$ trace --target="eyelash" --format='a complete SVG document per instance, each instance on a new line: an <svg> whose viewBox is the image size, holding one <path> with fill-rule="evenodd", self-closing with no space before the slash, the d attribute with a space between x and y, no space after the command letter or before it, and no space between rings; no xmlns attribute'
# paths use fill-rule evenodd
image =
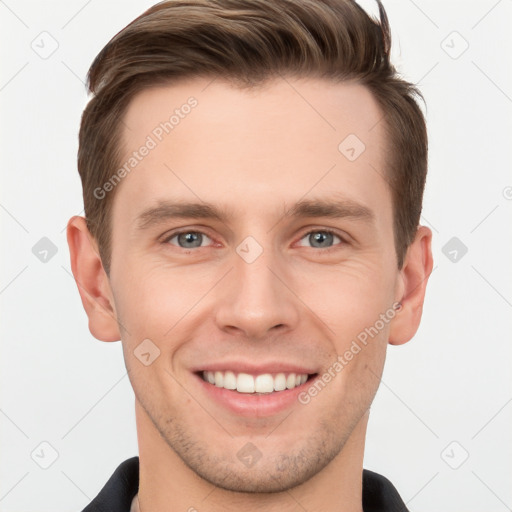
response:
<svg viewBox="0 0 512 512"><path fill-rule="evenodd" d="M340 246L345 245L348 243L343 237L336 232L330 229L313 229L309 231L304 233L298 241L302 240L309 235L313 233L323 233L331 235L338 237L341 241L340 243L331 247L325 248L321 248L309 247L313 249L317 249L319 253L320 252L327 253L340 248ZM188 233L201 234L206 236L212 240L212 238L206 233L199 230L187 229L185 230L177 231L165 237L162 241L163 244L169 244L170 240L182 234ZM186 248L180 247L176 245L176 248L190 251L191 250L196 250L204 247Z"/></svg>

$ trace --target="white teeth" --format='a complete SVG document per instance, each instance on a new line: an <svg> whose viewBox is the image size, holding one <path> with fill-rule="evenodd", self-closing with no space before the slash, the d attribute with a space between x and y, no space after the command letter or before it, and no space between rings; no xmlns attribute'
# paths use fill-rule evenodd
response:
<svg viewBox="0 0 512 512"><path fill-rule="evenodd" d="M277 391L281 391L285 389L286 389L286 377L284 373L278 373L274 379L274 390Z"/></svg>
<svg viewBox="0 0 512 512"><path fill-rule="evenodd" d="M289 373L291 374L279 373L274 375L269 373L265 374L260 374L255 377L249 374L243 373L236 374L231 371L214 371L204 371L202 374L204 380L216 386L231 390L235 390L241 393L270 393L276 391L282 391L286 389L291 389L305 383L309 374L301 374Z"/></svg>
<svg viewBox="0 0 512 512"><path fill-rule="evenodd" d="M247 393L254 393L255 389L255 384L254 379L251 375L243 373L239 373L237 377L237 386L236 388L238 392Z"/></svg>
<svg viewBox="0 0 512 512"><path fill-rule="evenodd" d="M234 373L230 371L228 371L224 373L224 379L223 388L231 390L235 390L237 386L237 381L236 377Z"/></svg>
<svg viewBox="0 0 512 512"><path fill-rule="evenodd" d="M224 381L224 376L222 372L218 371L216 371L214 375L215 385L218 387L223 387Z"/></svg>
<svg viewBox="0 0 512 512"><path fill-rule="evenodd" d="M255 383L254 387L256 392L265 393L269 393L274 391L274 380L271 374L264 374L262 375L258 375L254 381Z"/></svg>

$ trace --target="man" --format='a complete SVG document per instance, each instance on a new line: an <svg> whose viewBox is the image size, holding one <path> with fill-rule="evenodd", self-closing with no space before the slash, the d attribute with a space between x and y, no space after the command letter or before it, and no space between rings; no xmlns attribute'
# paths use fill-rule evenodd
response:
<svg viewBox="0 0 512 512"><path fill-rule="evenodd" d="M125 362L135 395L139 456L125 461L85 511L218 511L233 510L384 511L407 510L396 489L387 479L362 468L368 412L380 382L387 345L410 341L419 325L427 280L432 269L431 230L418 225L427 166L427 135L415 88L398 77L389 61L390 35L385 11L379 2L380 22L372 19L351 0L176 0L158 3L116 35L98 55L88 74L93 95L82 116L78 161L87 215L70 219L67 233L72 267L93 336L102 341L122 341Z"/></svg>

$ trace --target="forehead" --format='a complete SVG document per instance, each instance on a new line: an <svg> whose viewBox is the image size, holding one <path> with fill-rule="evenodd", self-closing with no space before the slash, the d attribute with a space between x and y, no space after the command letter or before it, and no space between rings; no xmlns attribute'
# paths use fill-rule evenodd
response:
<svg viewBox="0 0 512 512"><path fill-rule="evenodd" d="M283 77L274 79L254 89L240 89L220 79L194 79L144 90L133 98L124 117L123 140L124 159L122 163L128 171L116 191L116 201L130 204L130 214L136 214L169 195L213 202L231 203L234 209L250 205L272 208L272 201L283 203L297 200L314 190L315 194L336 191L362 203L371 202L372 195L387 194L384 164L384 135L381 110L370 92L363 86L351 83L335 83L320 79L296 79Z"/></svg>

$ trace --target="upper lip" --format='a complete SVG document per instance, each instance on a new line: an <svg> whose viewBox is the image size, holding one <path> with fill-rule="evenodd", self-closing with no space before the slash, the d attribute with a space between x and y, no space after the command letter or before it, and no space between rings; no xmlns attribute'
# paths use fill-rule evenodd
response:
<svg viewBox="0 0 512 512"><path fill-rule="evenodd" d="M307 374L312 374L317 373L318 370L298 364L292 364L288 362L273 361L269 361L265 363L256 364L252 362L242 361L227 360L222 362L208 363L191 369L194 372L209 371L232 371L235 373L244 373L256 375L271 373L284 373Z"/></svg>

